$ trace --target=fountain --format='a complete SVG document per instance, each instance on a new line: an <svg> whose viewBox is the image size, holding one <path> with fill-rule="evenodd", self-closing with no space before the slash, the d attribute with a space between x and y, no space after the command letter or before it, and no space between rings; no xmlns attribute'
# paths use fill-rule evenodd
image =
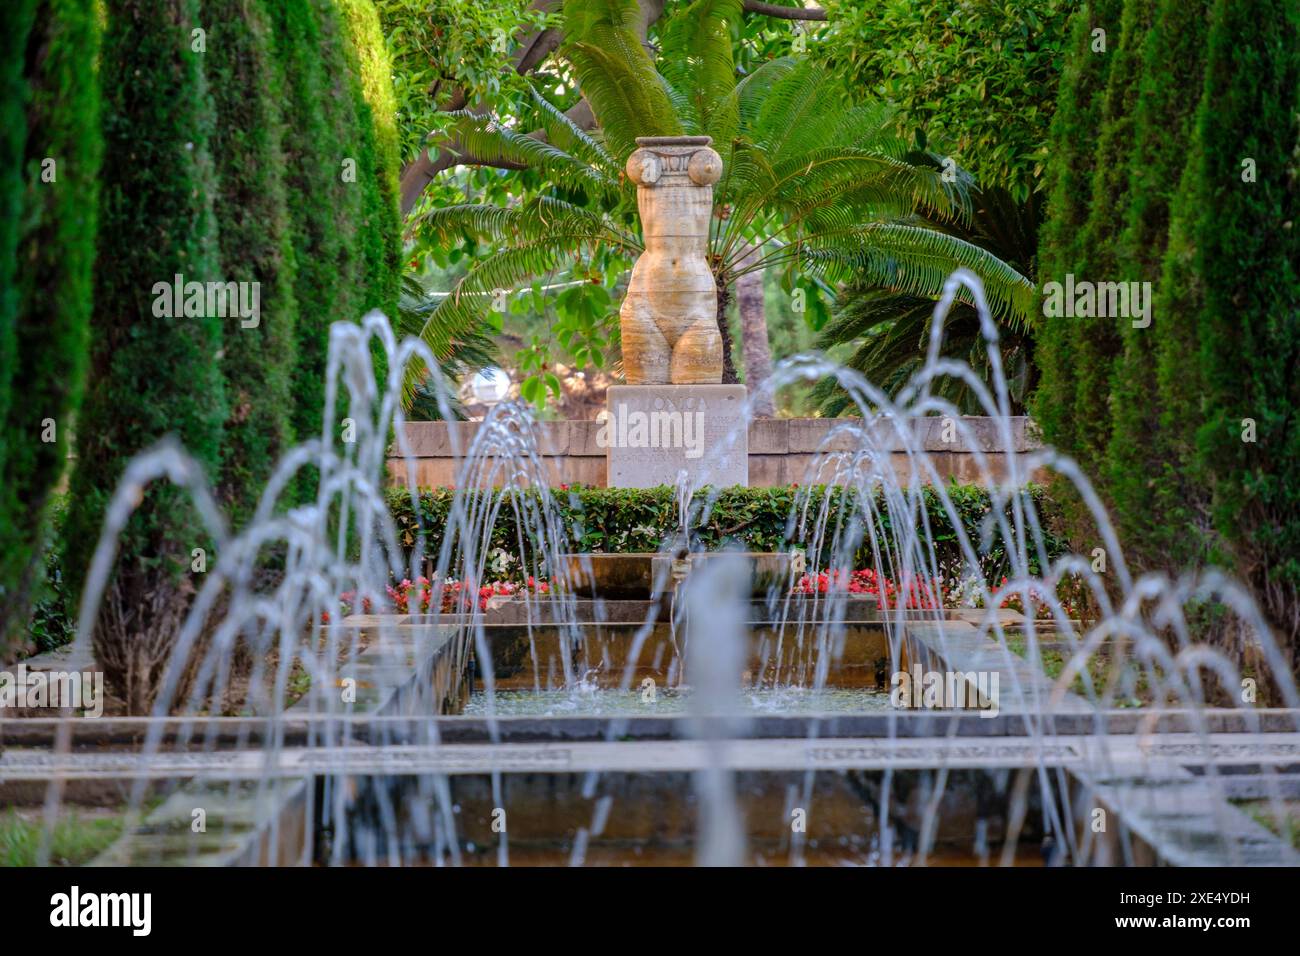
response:
<svg viewBox="0 0 1300 956"><path fill-rule="evenodd" d="M976 864L1295 863L1295 851L1241 805L1281 818L1299 794L1285 770L1300 752L1300 699L1285 660L1246 591L1218 573L1133 579L1106 514L1078 466L1049 449L1018 450L992 322L977 278L957 272L937 305L926 365L897 398L822 357L781 362L766 389L833 375L861 413L827 430L798 483L781 547L770 553L701 549L699 536L745 458L750 406L743 388L713 384L717 328L695 257L717 162L704 140L645 141L633 158L650 250L637 268L623 313L630 383L609 397L653 413L667 390L734 389L724 414L708 392L703 464L672 460L673 506L656 551L619 556L582 553L574 501L551 483L530 411L518 403L497 404L456 455L459 479L438 527L423 521L400 399L407 364L433 360L420 342L397 342L381 314L332 327L323 432L279 463L252 522L232 535L186 451L167 442L134 460L113 497L82 601L76 652L89 653L96 607L115 563L118 537L145 484L167 479L189 491L219 548L169 656L162 693L149 717L6 719L0 727L0 788L8 801L40 805L48 834L71 806L125 799L122 835L96 859L103 864L275 863L445 865L693 863ZM1068 477L1090 508L1111 569L1105 577L1080 555L1053 551L1030 482L1045 470ZM1234 615L1284 707L1257 708L1235 693L1244 678L1231 658L1192 639L1190 608L1214 600ZM939 357L943 316L960 293L977 303L998 388L991 394L965 365ZM950 421L974 460L988 508L972 531L927 442L935 418ZM416 523L398 531L380 485L392 433ZM980 398L988 418L970 421L930 388L941 376L963 377ZM288 509L279 500L305 466L320 473L316 501ZM618 443L609 445L611 485L643 466ZM281 574L258 573L268 547L285 553ZM1071 581L1093 610L1084 618L1061 594ZM684 207L685 232L649 210ZM356 441L340 442L335 413L355 422ZM373 345L386 353L387 379L375 381Z"/></svg>

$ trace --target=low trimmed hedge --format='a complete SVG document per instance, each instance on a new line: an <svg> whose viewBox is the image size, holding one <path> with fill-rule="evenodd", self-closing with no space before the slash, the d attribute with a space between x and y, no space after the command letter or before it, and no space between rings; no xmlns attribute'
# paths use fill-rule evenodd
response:
<svg viewBox="0 0 1300 956"><path fill-rule="evenodd" d="M555 490L554 497L575 551L614 553L655 551L677 528L677 511L672 488L624 489L578 486ZM713 551L732 541L754 551L774 551L788 546L787 527L799 491L821 498L826 489L822 487L731 488L721 492L705 524L694 529L694 546ZM75 614L79 595L69 592L63 578L57 544L67 501L57 494L52 501L47 545L44 550L45 576L26 634L28 653L48 651L71 640L75 633ZM425 554L437 563L454 494L451 488L422 489L418 499L426 535ZM982 526L990 508L988 492L976 486L952 484L945 489L976 549L980 546ZM941 567L954 571L961 566L955 531L933 489L925 489L924 500ZM401 543L410 552L418 543L419 525L408 491L390 488L386 496ZM1044 526L1045 544L1049 559L1056 559L1067 547L1056 531L1056 508L1040 487L1028 490ZM512 555L517 551L516 513L509 503L502 505L490 544ZM1003 544L995 539L981 554L981 570L986 580L996 582L1010 571ZM864 567L872 565L869 554L858 554L854 565ZM844 489L832 489L832 506L839 506ZM1042 572L1034 555L1030 557L1031 572Z"/></svg>
<svg viewBox="0 0 1300 956"><path fill-rule="evenodd" d="M569 536L569 546L572 551L606 553L654 552L678 529L678 511L673 488L630 489L572 486L553 491L555 502ZM705 522L692 528L693 547L713 552L732 542L754 552L789 549L791 521L797 499L801 506L811 493L817 503L828 493L824 485L811 487L731 488L720 492ZM388 499L402 545L411 550L418 545L421 518L425 534L424 553L437 564L455 491L448 488L422 489L418 496L418 519L408 490L390 489ZM991 509L989 492L979 486L952 484L944 488L972 544L980 553L980 568L988 581L1010 573L1004 544L996 534L986 548L980 551L986 517ZM963 566L957 534L936 490L926 487L923 498L940 566L954 572ZM1047 557L1052 560L1066 550L1065 542L1055 533L1055 508L1039 486L1028 490L1043 524ZM517 516L513 504L501 503L490 544L512 555L518 550ZM832 509L839 510L856 492L838 487L829 490ZM870 566L870 552L856 555L856 566ZM1036 556L1031 555L1031 572L1040 573ZM890 517L882 516L882 531L888 532ZM536 490L522 493L536 498ZM497 491L476 494L501 494Z"/></svg>

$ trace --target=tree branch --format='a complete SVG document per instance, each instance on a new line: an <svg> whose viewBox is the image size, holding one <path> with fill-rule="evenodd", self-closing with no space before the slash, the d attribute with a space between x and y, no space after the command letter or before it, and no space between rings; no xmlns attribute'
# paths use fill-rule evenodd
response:
<svg viewBox="0 0 1300 956"><path fill-rule="evenodd" d="M402 170L400 180L400 213L404 218L415 205L423 191L439 173L461 163L456 157L459 153L456 142L439 143L437 159L426 147ZM558 30L548 29L523 34L511 58L512 67L516 73L522 75L536 68L559 44L562 38ZM462 110L469 100L464 88L451 92L446 111ZM550 11L560 0L535 0L531 5L533 10Z"/></svg>
<svg viewBox="0 0 1300 956"><path fill-rule="evenodd" d="M489 163L461 152L456 141L434 143L435 157L426 146L402 171L400 183L401 214L404 218L415 205L425 188L443 171L457 165L491 165L503 168L525 168L521 166L506 166L498 162ZM512 55L512 68L520 75L530 72L542 63L562 42L561 32L555 28L521 36L519 46ZM665 0L639 0L642 13L638 29L644 41L650 27L662 14ZM584 99L565 113L575 124L585 130L595 126L595 120L588 102ZM464 109L467 97L464 90L455 90L452 94L446 110ZM533 9L550 10L559 0L533 0ZM545 133L540 130L528 135L545 140ZM479 108L473 111L483 114L487 111Z"/></svg>
<svg viewBox="0 0 1300 956"><path fill-rule="evenodd" d="M782 19L812 21L827 21L827 12L823 8L787 7L756 0L744 0L743 8L746 13L754 13Z"/></svg>
<svg viewBox="0 0 1300 956"><path fill-rule="evenodd" d="M556 50L563 39L561 31L555 28L550 28L535 36L525 43L517 53L515 59L515 71L521 75L532 71L544 61L546 57Z"/></svg>
<svg viewBox="0 0 1300 956"><path fill-rule="evenodd" d="M528 168L527 164L501 159L488 159L464 152L460 148L458 141L449 140L432 147L437 150L436 158L428 148L421 151L419 157L404 169L401 177L402 211L403 217L408 213L429 183L442 172L455 166L488 166L501 169L520 170ZM590 130L597 124L594 115L585 97L563 114L580 129ZM531 138L543 141L547 140L545 130L537 130L527 135ZM408 205L408 189L410 193L410 200Z"/></svg>

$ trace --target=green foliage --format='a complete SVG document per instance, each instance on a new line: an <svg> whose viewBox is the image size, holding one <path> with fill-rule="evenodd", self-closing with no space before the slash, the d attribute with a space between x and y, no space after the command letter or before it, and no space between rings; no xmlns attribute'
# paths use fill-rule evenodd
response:
<svg viewBox="0 0 1300 956"><path fill-rule="evenodd" d="M514 74L501 68L515 46L514 36L543 28L551 18L544 12L532 8L531 0L457 0L430 4L429 0L376 0L378 12L391 63L401 161L409 162L423 149L429 134L443 130L447 114L442 111L480 102L497 112L509 112L511 103L529 94L526 86Z"/></svg>
<svg viewBox="0 0 1300 956"><path fill-rule="evenodd" d="M1116 254L1127 219L1115 211L1125 209L1129 180L1130 158L1134 137L1134 116L1142 64L1142 39L1148 35L1156 0L1124 0L1118 40L1106 55L1111 58L1096 144L1089 208L1072 268L1076 277L1097 282L1135 279L1131 265ZM1104 454L1110 438L1112 417L1100 407L1111 391L1115 361L1121 346L1121 325L1132 325L1125 317L1067 318L1076 326L1071 357L1076 390L1075 409L1098 406L1096 414L1076 416L1074 454L1085 460L1099 460ZM1064 275L1043 275L1043 281L1064 281Z"/></svg>
<svg viewBox="0 0 1300 956"><path fill-rule="evenodd" d="M1205 303L1196 320L1199 335L1203 417L1196 435L1197 457L1202 471L1211 477L1213 526L1231 551L1273 623L1287 636L1293 653L1300 649L1300 491L1294 479L1300 472L1300 375L1300 234L1293 224L1300 220L1300 8L1288 0L1218 0L1212 17L1207 50L1204 92L1196 120L1196 138L1189 164L1199 181L1200 207L1193 235ZM1254 441L1246 440L1247 418L1255 425ZM1247 177L1246 160L1254 161L1255 177Z"/></svg>
<svg viewBox="0 0 1300 956"><path fill-rule="evenodd" d="M88 863L109 846L121 835L126 819L126 812L109 816L86 816L70 808L61 813L51 829L47 831L43 813L34 817L22 816L11 806L0 818L0 867L34 867L42 858L42 848L47 846L49 864L56 866L80 866Z"/></svg>
<svg viewBox="0 0 1300 956"><path fill-rule="evenodd" d="M625 489L572 486L554 491L553 500L568 536L565 546L575 552L625 553L659 551L680 529L673 488ZM733 487L721 490L700 523L692 527L694 549L715 551L731 543L753 551L786 550L801 543L792 532L792 517L811 496L815 508L828 490L823 486L758 488ZM423 528L424 554L437 564L455 493L451 488L420 490L416 508L407 490L389 490L388 503L398 529L399 542L408 549L417 546ZM1011 572L1004 542L995 533L981 552L980 544L991 507L988 492L979 486L951 484L944 490L959 517L960 528L980 556L980 571L991 581ZM927 487L922 493L922 507L940 566L958 569L964 565L958 534L936 490ZM516 555L521 538L515 504L501 500L487 550L499 548ZM829 489L831 514L855 506L853 489ZM1038 487L1027 491L1040 515L1050 519L1052 504ZM1045 535L1046 556L1050 561L1064 552L1062 541L1049 532ZM889 534L891 517L879 507L881 533ZM868 544L855 566L872 564ZM695 504L704 505L712 491L702 488ZM522 567L534 567L534 555L524 554ZM501 497L500 491L479 491L469 495ZM536 514L536 506L518 507L522 513ZM483 501L477 513L489 505Z"/></svg>
<svg viewBox="0 0 1300 956"><path fill-rule="evenodd" d="M1147 329L1122 326L1123 351L1116 361L1112 406L1114 423L1106 456L1108 482L1120 530L1129 544L1129 555L1146 567L1181 568L1203 557L1204 533L1189 533L1199 525L1196 515L1201 499L1192 475L1188 421L1199 399L1195 368L1195 323L1178 320L1155 322ZM1200 90L1211 0L1161 0L1142 50L1143 64L1135 112L1124 230L1118 241L1117 261L1127 266L1129 279L1151 281L1157 292L1152 314L1163 318L1195 315L1196 282L1190 281L1181 250L1169 258L1167 281L1162 281L1166 248L1185 247L1184 225L1171 238L1171 209L1187 159L1198 98L1188 92ZM1181 200L1183 222L1196 212L1190 181ZM1157 371L1161 356L1177 369L1161 388Z"/></svg>
<svg viewBox="0 0 1300 956"><path fill-rule="evenodd" d="M1116 509L1122 526L1133 536L1149 532L1150 552L1145 555L1150 567L1175 570L1207 562L1215 545L1210 511L1211 481L1199 470L1194 437L1203 417L1203 372L1199 360L1199 329L1195 318L1205 306L1197 252L1197 223L1203 211L1204 183L1195 163L1187 160L1171 203L1164 259L1160 269L1153 308L1153 341L1148 342L1140 376L1154 380L1155 388L1145 396L1141 407L1157 420L1157 429L1147 446L1134 431L1139 425L1129 422L1137 413L1123 409L1113 444ZM1141 455L1147 464L1126 475L1122 472L1134 455ZM1194 129L1185 130L1184 156L1195 146ZM1130 361L1120 371L1133 376L1136 362ZM1124 401L1130 389L1126 379L1124 392L1117 391L1117 400Z"/></svg>
<svg viewBox="0 0 1300 956"><path fill-rule="evenodd" d="M289 133L284 138L286 198L291 219L293 253L296 266L294 296L297 307L294 343L295 362L291 380L291 427L299 442L320 435L324 414L324 387L329 323L339 317L355 318L359 313L350 245L359 196L342 181L343 144L327 106L341 96L333 85L339 75L327 72L319 26L311 5L273 3L268 5L278 78L277 86L283 91L285 128ZM303 488L303 496L314 495L314 489ZM337 59L327 65L338 69Z"/></svg>
<svg viewBox="0 0 1300 956"><path fill-rule="evenodd" d="M391 79L392 72L375 10L370 0L333 0L342 33L340 38L356 115L352 130L352 140L356 145L358 184L362 190L361 219L358 228L366 293L363 299L363 309L379 308L391 317L396 309L401 277L401 229L398 205L399 152L395 102Z"/></svg>
<svg viewBox="0 0 1300 956"><path fill-rule="evenodd" d="M25 109L27 83L24 74L25 48L35 8L35 0L26 0L11 11L12 18L0 41L0 425L7 426L16 364L16 323L19 303L16 283L18 242L24 197L24 155L27 132ZM14 591L19 585L7 568L0 581L0 651L1 656L7 647L12 604L16 603ZM15 523L18 519L16 502L7 488L0 488L0 541L7 542L14 538ZM0 443L0 474L4 473L9 439Z"/></svg>
<svg viewBox="0 0 1300 956"><path fill-rule="evenodd" d="M558 396L562 393L562 386L558 376L548 370L546 359L546 350L538 337L534 336L531 345L517 353L516 358L520 372L528 375L520 382L520 393L522 398L540 409L544 407L548 395L552 394Z"/></svg>
<svg viewBox="0 0 1300 956"><path fill-rule="evenodd" d="M215 480L226 405L217 359L222 342L221 320L214 317L166 318L155 314L153 288L177 274L201 279L221 273L211 197L216 193L210 150L214 116L203 72L203 55L190 50L190 33L175 26L198 22L198 5L190 0L109 0L100 69L104 98L105 151L101 179L101 222L92 325L90 386L77 424L77 464L70 486L71 507L64 536L67 576L78 592L98 539L106 505L129 457L171 434ZM152 638L169 642L192 585L180 575L188 566L191 549L209 544L186 494L163 482L155 482L142 497L121 539L120 555L96 632L96 652L111 684L131 690L130 706L140 708L148 675L125 676L126 661ZM122 670L111 670L105 659L115 653Z"/></svg>
<svg viewBox="0 0 1300 956"><path fill-rule="evenodd" d="M361 214L357 225L358 253L362 270L362 312L377 308L396 321L401 287L402 269L401 221L399 211L399 151L396 109L391 77L392 72L375 8L369 0L329 0L322 9L322 18L337 18L340 43L355 114L348 139L352 144L348 154L356 157L356 182L352 187L361 189ZM371 345L377 381L384 382L388 373L386 357L379 343Z"/></svg>
<svg viewBox="0 0 1300 956"><path fill-rule="evenodd" d="M1048 153L1045 136L1055 108L1061 57L1066 47L1068 18L1079 6L1079 0L1035 0L1029 1L977 0L957 4L886 0L882 2L828 4L830 23L807 41L808 54L845 73L852 84L897 105L896 126L905 136L917 135L921 144L952 156L984 185L1006 187L1015 199L1023 201L1042 185L1042 168Z"/></svg>
<svg viewBox="0 0 1300 956"><path fill-rule="evenodd" d="M323 81L325 144L334 151L331 164L326 167L334 180L332 197L334 216L330 226L338 232L340 241L337 264L340 280L348 286L347 299L334 302L323 317L326 336L329 323L341 318L356 320L363 312L371 291L372 264L379 249L375 248L376 233L368 219L370 192L374 187L373 133L364 129L364 105L355 73L355 59L350 55L348 34L335 0L309 0L315 27L315 48L310 52L320 60ZM321 170L312 179L319 185ZM318 381L324 380L323 370Z"/></svg>
<svg viewBox="0 0 1300 956"><path fill-rule="evenodd" d="M55 495L51 496L41 549L44 578L34 591L30 619L27 625L27 639L36 653L45 653L72 642L76 632L76 614L79 595L70 589L64 577L61 558L61 542L67 507L67 496Z"/></svg>
<svg viewBox="0 0 1300 956"><path fill-rule="evenodd" d="M337 320L358 321L367 309L377 307L394 316L400 293L399 233L396 206L396 132L391 123L391 94L385 86L386 69L372 9L361 0L338 4L326 0L304 4L272 4L270 8L280 88L284 91L286 126L293 132L285 138L287 192L297 273L294 289L297 311L292 396L292 426L299 441L320 435L323 424L329 326ZM314 470L306 469L299 489L302 497L314 497Z"/></svg>
<svg viewBox="0 0 1300 956"><path fill-rule="evenodd" d="M660 67L685 131L694 134L711 136L725 168L730 164L733 142L739 130L739 99L733 95L736 85L736 67L733 56L733 36L744 17L740 0L703 0L682 6L662 27L663 45L674 54L662 60Z"/></svg>
<svg viewBox="0 0 1300 956"><path fill-rule="evenodd" d="M1285 0L1188 2L1130 0L1124 5L1122 37L1102 95L1100 61L1086 49L1087 14L1080 17L1057 116L1049 227L1044 229L1042 277L1059 279L1069 271L1091 279L1132 279L1157 283L1151 328L1098 330L1097 324L1066 318L1045 321L1038 346L1046 361L1037 406L1047 440L1079 456L1113 506L1135 569L1176 571L1209 563L1230 566L1250 584L1262 609L1294 655L1300 635L1300 501L1291 479L1300 464L1300 426L1293 412L1300 398L1295 370L1300 363L1300 241L1293 226L1300 208L1300 12ZM1207 614L1204 626L1234 641L1223 615ZM1101 128L1090 154L1087 132Z"/></svg>
<svg viewBox="0 0 1300 956"><path fill-rule="evenodd" d="M26 109L27 80L24 74L25 48L35 9L35 0L24 0L12 10L9 27L0 38L0 184L0 423L6 422L12 391L12 376L16 366L16 321L18 306L18 292L16 284L18 242L24 195L24 154L27 134ZM0 535L7 537L7 526L12 517L7 507L0 510ZM0 443L0 470L7 450L7 443Z"/></svg>
<svg viewBox="0 0 1300 956"><path fill-rule="evenodd" d="M714 194L718 210L710 236L711 261L723 303L737 276L766 268L785 273L786 286L855 278L914 295L937 295L950 271L962 265L982 275L997 313L1026 315L1034 294L1028 278L984 249L934 225L968 219L967 177L948 177L936 157L911 151L893 135L888 109L853 103L837 78L815 64L786 57L766 62L732 85L724 100L702 110L703 97L721 95L733 37L726 25L736 5L697 0L679 15L707 27L693 31L672 19L661 36L660 72L646 73L650 58L641 45L628 43L627 3L594 4L567 22L575 68L602 130L593 136L577 128L539 94L534 100L535 114L509 126L469 112L458 115L454 131L464 149L492 163L528 166L552 185L528 181L523 198L511 204L469 203L431 209L418 223L424 243L446 247L470 239L487 249L418 332L439 355L456 331L494 320L488 311L495 294L541 278L583 278L632 261L642 249L635 213L635 189L621 172L636 135L711 128L723 135L737 116L735 139L717 145L731 156ZM601 352L608 338L575 320L570 337L588 354ZM611 40L602 57L590 53L584 31ZM520 134L535 117L547 134L544 141ZM674 124L659 118L660 96L674 109ZM609 307L600 326L613 326L615 312ZM765 246L762 256L748 256L749 244ZM540 381L529 388L535 398L545 391ZM726 49L705 53L703 41Z"/></svg>
<svg viewBox="0 0 1300 956"><path fill-rule="evenodd" d="M235 318L225 320L221 366L230 410L224 428L219 493L233 524L239 527L252 512L277 460L292 443L290 390L297 305L293 296L295 264L285 186L284 126L279 72L271 61L270 27L264 4L245 0L202 0L202 21L209 31L204 65L217 116L212 148L219 184L213 207L219 227L222 280L259 283L260 319L251 329Z"/></svg>
<svg viewBox="0 0 1300 956"><path fill-rule="evenodd" d="M455 384L473 372L492 364L494 345L486 330L480 328L470 330L450 343L447 351L437 366L446 390L441 398L447 404L445 409L439 399L432 375L417 388L407 412L408 421L428 421L464 418L464 410L460 403ZM396 321L399 327L420 326L437 306L437 300L430 297L418 281L409 275L403 277Z"/></svg>
<svg viewBox="0 0 1300 956"><path fill-rule="evenodd" d="M29 602L42 589L38 546L44 534L49 496L65 471L71 427L82 395L90 318L102 147L99 125L100 91L95 65L100 36L96 11L75 0L41 0L7 13L5 62L4 90L5 126L0 243L0 406L4 437L0 454L0 650L27 622ZM20 79L12 69L26 70Z"/></svg>
<svg viewBox="0 0 1300 956"><path fill-rule="evenodd" d="M1074 15L1050 137L1051 161L1045 173L1047 213L1040 231L1038 277L1042 282L1059 281L1070 271L1078 272L1084 263L1080 240L1088 220L1096 158L1096 132L1103 116L1103 100L1118 31L1121 0L1094 0ZM1079 450L1076 378L1073 356L1079 340L1079 323L1073 318L1044 316L1038 320L1037 349L1041 383L1032 403L1034 416L1047 442L1070 455ZM1098 30L1105 31L1106 51L1096 50ZM1105 412L1094 395L1094 406L1086 413L1095 417Z"/></svg>
<svg viewBox="0 0 1300 956"><path fill-rule="evenodd" d="M892 396L904 388L926 361L935 304L934 299L853 282L838 295L834 316L821 332L817 346L827 350L852 348L842 364L862 373L868 380ZM935 226L983 248L1023 274L1030 274L1036 252L1037 208L1033 195L1018 203L1005 190L977 190L972 192L973 217L969 223L939 223ZM996 396L995 376L977 310L967 297L958 298L945 319L941 355L964 362L978 375L991 395ZM1034 384L1033 344L1027 319L1014 313L999 323L999 352L1014 414L1024 414L1024 400ZM973 389L961 379L947 375L932 384L932 393L953 402L964 414L990 414ZM819 382L812 393L826 416L859 413L849 396L832 377Z"/></svg>
<svg viewBox="0 0 1300 956"><path fill-rule="evenodd" d="M675 108L674 98L636 32L635 24L642 14L637 0L565 0L564 9L567 41L563 50L598 121L606 143L613 154L623 161L635 150L635 137L683 135L686 130ZM714 6L709 0L700 0L695 5Z"/></svg>

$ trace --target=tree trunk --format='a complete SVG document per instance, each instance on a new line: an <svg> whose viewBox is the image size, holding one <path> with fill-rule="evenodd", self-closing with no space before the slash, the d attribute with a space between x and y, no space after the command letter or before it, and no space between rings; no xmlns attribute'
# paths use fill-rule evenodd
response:
<svg viewBox="0 0 1300 956"><path fill-rule="evenodd" d="M741 324L742 352L747 386L754 401L753 412L755 417L771 418L775 415L774 395L763 390L771 376L772 362L765 309L764 272L760 270L741 275L736 281L736 293ZM741 265L753 253L755 249L742 258Z"/></svg>
<svg viewBox="0 0 1300 956"><path fill-rule="evenodd" d="M731 293L730 289L723 279L715 276L715 280L717 287L717 305L716 316L722 342L723 361L722 384L732 384L739 383L733 357L733 346L727 318L727 311L730 301Z"/></svg>
<svg viewBox="0 0 1300 956"><path fill-rule="evenodd" d="M766 320L763 270L742 274L735 281L736 293L741 324L742 350L746 381L751 397L767 383L771 375L772 361ZM775 413L774 395L768 394L755 401L754 412L755 417L773 417ZM740 270L750 265L761 249L746 242L736 264Z"/></svg>

